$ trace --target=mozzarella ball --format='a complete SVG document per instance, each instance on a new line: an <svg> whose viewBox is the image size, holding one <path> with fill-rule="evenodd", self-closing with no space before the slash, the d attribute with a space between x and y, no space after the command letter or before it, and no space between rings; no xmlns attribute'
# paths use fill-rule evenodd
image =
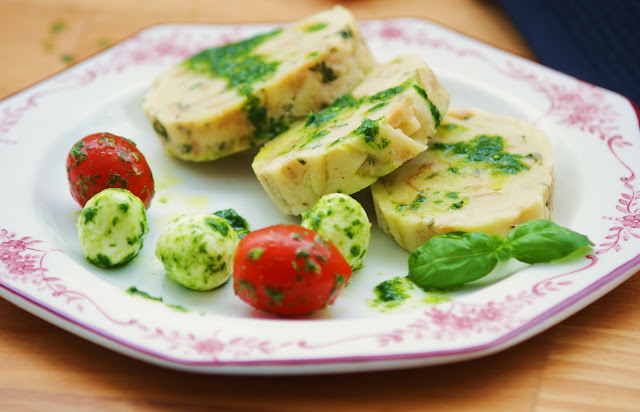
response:
<svg viewBox="0 0 640 412"><path fill-rule="evenodd" d="M222 285L231 277L233 257L238 243L238 236L226 219L211 214L193 214L180 216L169 223L159 237L156 246L155 254L162 262L169 277L185 287L196 290L210 290Z"/></svg>
<svg viewBox="0 0 640 412"><path fill-rule="evenodd" d="M79 240L82 250L88 261L100 267L109 268L123 265L135 259L142 248L148 229L147 219L144 205L140 199L127 190L116 188L110 188L102 191L92 197L85 205L81 212L76 226Z"/></svg>
<svg viewBox="0 0 640 412"><path fill-rule="evenodd" d="M337 193L324 195L309 211L303 213L301 226L316 231L327 240L335 244L350 265L353 271L363 267L364 258L368 250L370 238L370 223L363 207L355 200L349 196Z"/></svg>

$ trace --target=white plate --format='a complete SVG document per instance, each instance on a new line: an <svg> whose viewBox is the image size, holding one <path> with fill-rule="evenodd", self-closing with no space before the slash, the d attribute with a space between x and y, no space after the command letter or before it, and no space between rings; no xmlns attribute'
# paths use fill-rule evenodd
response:
<svg viewBox="0 0 640 412"><path fill-rule="evenodd" d="M265 25L166 25L153 27L57 75L0 102L0 172L3 176L0 209L0 295L22 308L87 339L139 359L178 369L211 373L248 374L275 374L363 371L438 364L478 357L502 350L536 334L583 308L630 277L640 267L640 193L636 176L640 168L640 136L636 111L626 98L582 82L425 21L408 18L362 22L363 33L379 61L412 52L423 56L452 94L452 107L471 106L533 122L551 136L555 157L555 221L589 236L596 245L591 256L566 263L529 267L493 283L486 283L451 294L451 301L382 313L367 305L377 283L406 273L407 254L374 226L371 248L364 270L357 272L335 305L309 319L286 320L255 311L234 296L230 284L211 292L191 292L168 280L153 253L156 237L169 219L178 214L233 208L246 218L254 229L281 222L299 222L296 218L282 216L268 199L250 170L251 153L245 153L208 164L187 164L167 157L140 110L141 98L159 72L202 48L236 40L274 27ZM151 164L157 183L157 195L149 212L151 230L142 253L132 264L117 270L103 271L85 262L76 239L75 222L79 208L68 193L64 164L67 151L81 136L104 130L134 139ZM186 307L190 312L179 312L164 304L125 293L131 285L169 303ZM366 191L357 196L368 205Z"/></svg>

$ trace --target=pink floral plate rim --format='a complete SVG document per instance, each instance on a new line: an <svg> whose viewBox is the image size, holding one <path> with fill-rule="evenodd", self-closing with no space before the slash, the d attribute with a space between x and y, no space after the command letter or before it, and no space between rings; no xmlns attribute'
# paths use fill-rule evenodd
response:
<svg viewBox="0 0 640 412"><path fill-rule="evenodd" d="M22 300L27 304L18 306L38 316L38 311L44 311L58 319L52 322L66 330L76 333L78 329L92 333L83 337L100 344L105 340L120 346L114 350L125 353L122 349L134 350L133 356L169 367L190 371L197 371L203 367L205 372L211 365L220 368L231 366L251 367L256 366L299 366L352 363L386 362L390 364L385 367L378 365L355 369L349 372L435 365L448 362L424 362L430 359L456 357L460 360L471 359L492 354L510 347L546 329L546 323L552 322L549 326L555 324L553 317L582 302L584 306L604 295L618 285L617 280L621 282L627 279L630 272L640 267L640 255L625 263L587 287L535 317L525 324L487 343L455 349L384 355L324 357L297 359L279 359L224 361L190 361L167 355L162 352L150 350L147 346L133 344L123 340L111 333L97 329L57 311L34 297L26 295L5 284L0 284L0 288L6 292L1 295L7 296L6 291ZM394 365L393 361L404 361L418 360L418 364ZM303 373L324 372L322 368L315 370L303 371ZM243 374L243 370L232 370L226 372ZM287 370L288 374L296 374L301 371ZM601 293L595 293L602 289ZM588 298L589 302L583 301Z"/></svg>
<svg viewBox="0 0 640 412"><path fill-rule="evenodd" d="M74 304L97 305L86 297L47 277L44 262L46 255L54 250L37 249L37 240L12 234L0 227L0 263L0 286L3 295L25 309L40 315L46 311L49 321L98 343L110 343L110 347L133 356L172 367L191 370L222 371L228 366L307 366L320 365L355 364L354 371L442 363L453 357L459 359L479 356L503 349L529 337L573 313L605 293L630 276L640 265L640 255L635 255L588 285L540 313L496 335L496 339L477 345L470 345L463 348L376 355L321 356L300 358L243 356L250 352L277 353L279 349L293 347L313 351L315 344L303 340L283 343L281 348L274 347L272 342L238 338L231 339L176 337L135 322L114 320L126 327L135 327L157 339L167 341L169 346L206 353L204 360L192 360L178 351L159 350L121 338L114 332L100 328L69 315L34 295L25 292L7 279L12 275L33 275L30 281L39 282L52 289L47 291ZM627 192L621 193L615 208L621 216L602 216L613 223L605 237L597 245L596 253L587 259L587 265L576 272L597 264L599 255L620 251L624 244L640 237L640 209L637 204L640 194L635 185L635 165L629 166L618 153L633 144L618 130L619 114L610 107L589 105L589 99L606 96L609 92L576 80L569 86L546 81L531 70L532 63L525 64L506 58L502 64L494 67L498 72L526 84L549 100L549 108L539 119L552 119L558 124L588 134L605 143L610 152L630 174L620 177ZM85 65L106 54L113 64L91 66L59 74L61 86L29 93L34 86L16 95L27 97L17 104L0 106L0 148L18 145L19 141L10 139L10 133L32 109L49 96L71 87L82 88L105 74L124 71L133 66L171 61L185 57L212 41L212 37L187 35L180 38L181 30L196 25L160 25L143 31L108 50L84 61ZM433 23L415 19L389 19L362 22L364 35L389 44L396 42L445 51L459 57L469 57L491 62L486 50L461 45L447 37L447 31ZM490 331L492 316L500 315L500 309L491 303L482 307L457 307L448 312L438 309L426 311L430 325L440 322L446 326L465 327L464 321L487 322ZM525 293L495 305L531 300L569 284L561 279L569 272L538 282L529 294ZM424 325L409 325L406 329L353 337L355 339L376 339L383 345L404 340L409 334L424 333ZM243 37L246 29L260 25L227 26L215 36L215 42L221 43ZM238 348L239 357L235 359L216 357L222 350L233 351ZM640 124L637 105L629 102L633 109L636 123ZM249 373L232 369L228 373ZM295 369L287 369L287 373L297 373ZM302 372L315 372L307 368ZM338 345L334 342L323 345Z"/></svg>

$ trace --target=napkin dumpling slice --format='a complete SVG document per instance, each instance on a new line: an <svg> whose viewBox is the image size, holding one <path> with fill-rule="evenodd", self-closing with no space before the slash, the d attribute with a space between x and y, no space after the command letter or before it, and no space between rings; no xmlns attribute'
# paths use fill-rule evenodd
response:
<svg viewBox="0 0 640 412"><path fill-rule="evenodd" d="M360 33L353 16L347 9L337 6L332 9L316 14L285 29L257 35L248 39L205 50L189 58L158 76L143 102L143 110L155 130L170 152L181 159L193 161L213 160L261 144L287 129L290 122L331 103L336 98L354 88L374 65L374 60Z"/></svg>
<svg viewBox="0 0 640 412"><path fill-rule="evenodd" d="M428 150L371 186L378 224L384 231L392 236L400 246L412 252L435 235L450 232L483 232L505 236L515 225L529 220L550 217L550 199L553 183L553 162L551 145L546 134L529 124L512 118L498 116L475 109L449 111L437 135L430 141Z"/></svg>
<svg viewBox="0 0 640 412"><path fill-rule="evenodd" d="M286 214L300 214L311 208L316 201L326 194L335 192L351 194L368 186L426 149L428 138L434 135L441 120L441 114L446 112L449 102L449 95L430 69L419 56L412 55L398 58L388 63L378 64L352 92L339 98L330 106L293 125L290 130L270 142L262 148L254 160L252 166L263 187L278 207Z"/></svg>

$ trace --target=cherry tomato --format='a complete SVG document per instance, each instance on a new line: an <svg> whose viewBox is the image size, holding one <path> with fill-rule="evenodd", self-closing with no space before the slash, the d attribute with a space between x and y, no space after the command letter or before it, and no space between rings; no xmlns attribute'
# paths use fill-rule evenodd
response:
<svg viewBox="0 0 640 412"><path fill-rule="evenodd" d="M351 268L335 245L325 240L315 231L294 225L281 224L251 232L240 241L234 257L233 285L236 294L247 303L259 309L285 316L304 315L320 309L333 302L344 287L351 276Z"/></svg>
<svg viewBox="0 0 640 412"><path fill-rule="evenodd" d="M154 195L154 183L151 171L144 157L131 140L108 133L96 133L85 137L74 144L67 157L66 166L71 193L74 199L82 206L94 195L107 188L122 188L128 190L141 199L146 208L148 208Z"/></svg>

